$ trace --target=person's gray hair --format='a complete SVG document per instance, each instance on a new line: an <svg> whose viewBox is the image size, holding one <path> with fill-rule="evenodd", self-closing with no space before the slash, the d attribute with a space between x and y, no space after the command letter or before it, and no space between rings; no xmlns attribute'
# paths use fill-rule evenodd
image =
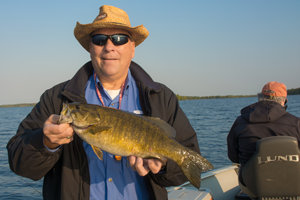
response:
<svg viewBox="0 0 300 200"><path fill-rule="evenodd" d="M285 98L287 97L282 97L270 96L264 95L260 93L257 94L258 98L258 101L273 101L281 104L282 101L287 99Z"/></svg>

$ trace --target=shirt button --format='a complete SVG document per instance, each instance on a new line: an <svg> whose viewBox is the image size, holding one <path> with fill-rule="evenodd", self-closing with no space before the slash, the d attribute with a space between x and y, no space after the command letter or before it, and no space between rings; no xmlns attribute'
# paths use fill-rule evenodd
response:
<svg viewBox="0 0 300 200"><path fill-rule="evenodd" d="M114 106L114 102L113 104L110 105Z"/></svg>
<svg viewBox="0 0 300 200"><path fill-rule="evenodd" d="M130 167L130 165L131 164L127 163L127 167Z"/></svg>
<svg viewBox="0 0 300 200"><path fill-rule="evenodd" d="M108 179L110 183L111 182L114 180L111 178Z"/></svg>

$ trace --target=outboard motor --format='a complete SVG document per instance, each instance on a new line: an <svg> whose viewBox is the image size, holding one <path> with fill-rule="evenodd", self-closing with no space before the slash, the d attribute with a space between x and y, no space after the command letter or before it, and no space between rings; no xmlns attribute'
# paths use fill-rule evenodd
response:
<svg viewBox="0 0 300 200"><path fill-rule="evenodd" d="M300 152L296 138L288 136L273 136L275 137L270 137L259 140L256 145L256 151L249 161L248 161L243 170L242 175L244 182L249 190L260 200L282 199L296 200L300 199Z"/></svg>

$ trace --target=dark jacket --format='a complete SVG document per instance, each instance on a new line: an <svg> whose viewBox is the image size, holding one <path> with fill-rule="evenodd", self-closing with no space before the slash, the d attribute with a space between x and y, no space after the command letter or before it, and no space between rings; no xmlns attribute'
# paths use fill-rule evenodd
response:
<svg viewBox="0 0 300 200"><path fill-rule="evenodd" d="M236 120L233 125L227 137L228 155L229 158L232 162L241 164L240 173L247 162L252 156L256 150L256 142L261 139L272 136L292 136L296 138L300 145L300 118L297 117L287 112L285 107L278 103L271 101L261 101L256 103L242 109L241 114ZM240 176L239 180L244 184Z"/></svg>
<svg viewBox="0 0 300 200"><path fill-rule="evenodd" d="M66 82L59 84L48 90L41 96L40 101L33 109L29 115L22 121L16 134L7 144L10 169L17 174L34 180L38 180L44 177L43 192L44 199L67 200L72 200L76 199L85 200L89 199L90 188L89 187L90 180L87 156L83 147L83 141L75 134L74 139L71 143L64 145L57 151L53 153L48 151L43 144L43 132L42 128L45 121L51 114L59 114L62 109L62 102L81 102L86 103L85 96L85 87L89 77L93 74L93 68L91 62L88 62L78 71L72 79ZM130 69L139 89L141 103L144 114L154 117L158 117L167 122L176 130L177 134L175 139L181 144L194 150L200 153L196 134L180 107L175 94L164 85L154 82L148 74L138 65L132 61ZM154 174L150 173L147 176L152 186L151 199L167 199L167 193L165 187L179 185L187 181L179 167L174 161L168 160L165 173Z"/></svg>

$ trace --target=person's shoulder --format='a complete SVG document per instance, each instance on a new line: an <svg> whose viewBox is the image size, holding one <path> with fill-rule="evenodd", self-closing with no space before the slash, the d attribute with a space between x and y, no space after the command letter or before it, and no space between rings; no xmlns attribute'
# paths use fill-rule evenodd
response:
<svg viewBox="0 0 300 200"><path fill-rule="evenodd" d="M242 115L239 115L235 120L233 124L233 126L235 126L246 125L250 123L246 121Z"/></svg>
<svg viewBox="0 0 300 200"><path fill-rule="evenodd" d="M172 91L173 90L169 88L169 87L162 83L156 82L155 82L159 87L160 85L161 90L163 90L165 94L170 95L175 95L176 97L176 94Z"/></svg>
<svg viewBox="0 0 300 200"><path fill-rule="evenodd" d="M68 81L65 81L55 85L52 87L46 90L45 91L43 94L43 96L58 96L64 89L67 84L70 80L66 80Z"/></svg>
<svg viewBox="0 0 300 200"><path fill-rule="evenodd" d="M171 90L171 89L164 84L159 82L154 82L164 89L172 91Z"/></svg>
<svg viewBox="0 0 300 200"><path fill-rule="evenodd" d="M68 80L63 82L62 82L55 85L49 89L47 90L50 91L48 90L52 91L50 90L55 91L62 91L67 84L70 80Z"/></svg>
<svg viewBox="0 0 300 200"><path fill-rule="evenodd" d="M281 117L288 119L286 120L296 122L300 123L300 118L288 112L286 112L286 114Z"/></svg>

